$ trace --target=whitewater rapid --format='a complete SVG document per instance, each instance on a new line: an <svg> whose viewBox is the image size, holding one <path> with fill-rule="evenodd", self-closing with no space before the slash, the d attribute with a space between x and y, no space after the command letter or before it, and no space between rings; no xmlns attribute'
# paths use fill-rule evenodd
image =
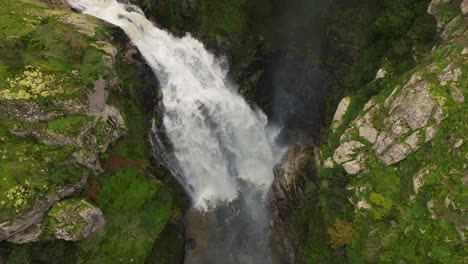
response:
<svg viewBox="0 0 468 264"><path fill-rule="evenodd" d="M144 16L143 12L137 7L120 3L115 0L67 0L70 4L81 12L104 20L123 29L154 71L162 86L164 111L163 123L166 134L173 146L172 150L179 168L173 170L180 171L181 177L180 181L191 197L195 207L201 210L211 209L220 203L227 203L237 198L242 182L267 192L273 181L272 167L278 162L280 150L274 143L275 133L267 125L267 117L259 110L253 110L237 92L237 88L226 80L227 70L221 66L221 61L207 51L201 43L189 35L181 38L176 37L158 28Z"/></svg>

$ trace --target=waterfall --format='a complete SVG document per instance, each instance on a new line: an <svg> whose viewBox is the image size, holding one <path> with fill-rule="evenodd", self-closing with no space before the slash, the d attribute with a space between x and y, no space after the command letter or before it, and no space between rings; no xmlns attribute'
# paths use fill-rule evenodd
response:
<svg viewBox="0 0 468 264"><path fill-rule="evenodd" d="M158 28L144 16L143 12L137 7L112 0L67 0L73 7L83 13L102 19L123 29L151 67L160 81L164 95L162 101L164 110L163 125L165 134L170 141L173 160L168 160L166 165L179 176L179 180L190 196L194 207L202 211L213 209L220 204L227 204L240 196L242 186L253 186L265 195L273 182L272 168L279 159L277 148L273 142L275 132L267 127L267 118L260 110L251 108L237 92L237 88L226 80L227 71L219 60L205 49L204 45L188 34L180 39Z"/></svg>

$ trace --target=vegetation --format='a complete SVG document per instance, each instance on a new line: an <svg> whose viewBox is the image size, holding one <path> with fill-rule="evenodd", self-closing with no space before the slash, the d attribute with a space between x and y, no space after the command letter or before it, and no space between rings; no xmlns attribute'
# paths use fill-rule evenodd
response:
<svg viewBox="0 0 468 264"><path fill-rule="evenodd" d="M334 225L328 228L328 232L332 246L333 247L335 248L351 244L356 234L356 232L351 223L343 221L344 220L337 219Z"/></svg>
<svg viewBox="0 0 468 264"><path fill-rule="evenodd" d="M115 69L109 69L105 44L111 39L99 22L90 18L76 24L86 23L86 28L78 28L65 22L71 19L79 20L83 18L69 18L69 11L51 9L46 3L34 0L0 0L0 5L9 7L0 10L0 110L0 220L6 220L21 216L36 202L48 195L52 195L66 184L75 184L90 174L89 168L76 164L71 156L99 152L105 142L109 142L109 124L104 123L102 118L90 117L86 111L88 96L94 87L93 83L100 77L105 78L118 74L121 81L121 87L110 92L108 103L119 109L124 119L128 134L113 145L107 152L100 155L105 172L101 174L91 175L86 188L78 198L66 199L53 206L44 221L45 227L40 242L23 245L15 245L4 242L0 243L0 262L13 263L143 263L151 251L154 243L172 216L181 210L181 204L173 205L173 191L167 184L156 179L162 172L150 166L151 151L147 141L148 131L148 114L143 104L145 89L135 76L133 68L119 56ZM81 206L82 201L92 203L103 211L106 224L103 231L78 243L50 240L54 237L52 225L61 224L60 214L70 214ZM33 105L32 111L52 115L38 118L32 122L25 119ZM78 222L75 226L62 226L72 232L79 232L83 222ZM45 144L50 139L62 141L67 143Z"/></svg>
<svg viewBox="0 0 468 264"><path fill-rule="evenodd" d="M126 169L115 173L101 176L102 188L98 195L98 204L103 211L107 220L105 232L81 242L84 257L88 263L113 263L121 261L128 262L142 263L151 250L155 239L165 226L169 219L171 211L171 201L170 190L154 180L150 180L144 177L141 170L133 169Z"/></svg>
<svg viewBox="0 0 468 264"><path fill-rule="evenodd" d="M463 133L467 128L462 119L467 117L466 106L455 102L449 92L449 85L441 85L438 77L451 62L454 68L459 67L464 74L467 69L466 59L460 56L461 50L456 44L445 44L430 52L436 31L435 20L425 13L430 1L396 1L380 2L363 1L347 5L341 12L348 15L333 15L334 18L350 17L355 23L346 23L341 20L332 20L328 33L334 47L340 47L331 53L339 57L341 51L345 50L349 62L358 61L350 66L331 64L341 70L348 68L347 74L337 84L332 97L340 98L345 95L352 96L352 102L339 128L334 131L325 131L321 149L323 158L330 157L340 144L340 137L355 118L363 114L363 106L372 97L375 102L382 105L395 87L403 87L414 73L422 75L430 84L430 94L444 105L444 113L447 117L440 126L438 136L401 162L391 166L385 166L376 158L371 145L365 145L365 152L370 158L365 162L369 172L362 177L348 176L339 165L332 169L322 168L318 171L318 183L308 183L314 186L310 199L315 199L315 203L310 203L299 211L298 215L314 218L321 217L323 221L308 220L309 228L305 229L307 242L303 252L302 260L307 263L327 262L325 263L464 263L467 253L460 236L464 231L461 223L467 223L460 207L464 206L461 181L464 161L462 153L467 153L465 144L456 150L453 143L458 139L466 138ZM413 177L423 168L430 168L418 193L413 191ZM336 243L344 232L337 232L337 219L342 219L350 225L339 224L343 230L354 230L353 239L348 236L347 243ZM322 229L328 230L330 248L316 241ZM367 201L367 209L358 209L349 202L349 198L355 201ZM375 74L380 67L389 72L383 80L375 80ZM468 91L464 78L456 82L465 97ZM455 1L449 5L459 6L459 1ZM350 132L351 137L359 137ZM382 124L375 123L378 129Z"/></svg>
<svg viewBox="0 0 468 264"><path fill-rule="evenodd" d="M53 133L63 134L75 136L80 132L80 128L83 128L84 125L89 122L92 121L92 117L86 116L72 116L68 117L62 118L52 120L48 122L47 127L48 131L52 132Z"/></svg>

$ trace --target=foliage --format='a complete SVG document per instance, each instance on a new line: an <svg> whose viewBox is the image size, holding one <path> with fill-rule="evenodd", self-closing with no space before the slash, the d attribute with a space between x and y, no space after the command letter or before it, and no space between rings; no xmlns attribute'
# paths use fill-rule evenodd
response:
<svg viewBox="0 0 468 264"><path fill-rule="evenodd" d="M86 240L81 243L87 263L114 263L120 261L141 263L150 251L154 241L170 219L171 205L171 199L169 190L157 185L154 180L150 181L142 175L142 171L134 169L127 169L104 177L109 179L101 180L103 186L101 191L98 195L98 202L106 217L107 221L105 232L97 235Z"/></svg>
<svg viewBox="0 0 468 264"><path fill-rule="evenodd" d="M356 234L356 230L353 227L351 223L344 221L340 219L337 219L333 225L327 229L328 234L329 234L332 247L336 248L337 247L344 246L350 244L353 240Z"/></svg>
<svg viewBox="0 0 468 264"><path fill-rule="evenodd" d="M389 213L392 206L392 201L389 199L380 194L373 192L371 192L369 198L369 199L375 207L372 210L373 215L376 220L378 220L385 216Z"/></svg>
<svg viewBox="0 0 468 264"><path fill-rule="evenodd" d="M230 34L235 34L240 35L243 28L244 18L243 6L245 1L243 0L230 0L218 1L200 0L197 4L197 14L196 21L199 25L202 32L208 33L208 35L213 34L219 34L223 35Z"/></svg>
<svg viewBox="0 0 468 264"><path fill-rule="evenodd" d="M393 1L359 1L343 3L340 10L331 17L328 34L332 45L331 55L342 59L330 60L330 64L345 61L350 65L329 64L348 74L337 82L333 95L340 99L344 95L352 96L352 101L340 127L326 135L320 148L323 159L333 156L334 151L341 143L340 138L351 122L363 113L363 106L371 98L381 106L394 88L404 86L413 74L418 73L431 84L428 90L435 99L444 104L444 115L448 118L440 124L436 137L404 160L392 166L385 166L376 158L371 143L364 146L366 173L364 177L349 177L339 165L332 169L322 168L318 171L319 183L307 193L310 202L301 211L310 212L309 219L300 225L310 227L299 230L313 237L305 240L305 259L313 263L465 263L467 254L461 234L466 218L460 208L467 207L463 198L462 167L466 162L463 157L467 147L464 143L458 150L453 147L457 140L466 138L466 121L466 104L455 103L450 92L450 85L461 89L466 99L466 57L460 56L462 48L455 44L440 43L433 51L429 50L433 43L436 30L435 20L426 13L429 1ZM332 235L328 232L329 244L336 247L325 248L315 240L323 240L323 235L316 229L325 228L330 231L337 219L346 219L355 231L354 240L342 247L334 245ZM457 82L441 86L438 78L449 64L453 69L460 67L463 74ZM422 168L430 168L416 194L413 187L413 178ZM374 80L378 68L384 68L388 73L384 79ZM371 208L357 208L357 202L367 202ZM376 129L382 128L382 123L375 122ZM348 17L354 23L344 23ZM459 14L459 2L455 4ZM329 111L333 115L334 104ZM455 43L466 41L460 38ZM377 115L386 115L385 111Z"/></svg>

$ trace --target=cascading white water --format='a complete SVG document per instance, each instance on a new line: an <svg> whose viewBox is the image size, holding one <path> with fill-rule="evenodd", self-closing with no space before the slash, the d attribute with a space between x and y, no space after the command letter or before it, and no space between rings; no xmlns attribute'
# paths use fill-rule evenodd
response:
<svg viewBox="0 0 468 264"><path fill-rule="evenodd" d="M195 207L202 210L210 209L219 203L230 202L237 197L239 189L238 183L240 179L266 192L273 181L272 169L277 160L267 124L267 118L261 111L252 109L226 80L227 71L222 68L220 61L207 51L200 42L188 35L182 38L178 38L158 28L145 18L142 11L137 7L120 3L115 0L67 0L72 6L82 12L96 17L122 28L141 52L147 62L153 69L161 83L164 95L163 100L165 112L163 122L165 131L173 146L173 153L179 164L184 184L192 199Z"/></svg>

